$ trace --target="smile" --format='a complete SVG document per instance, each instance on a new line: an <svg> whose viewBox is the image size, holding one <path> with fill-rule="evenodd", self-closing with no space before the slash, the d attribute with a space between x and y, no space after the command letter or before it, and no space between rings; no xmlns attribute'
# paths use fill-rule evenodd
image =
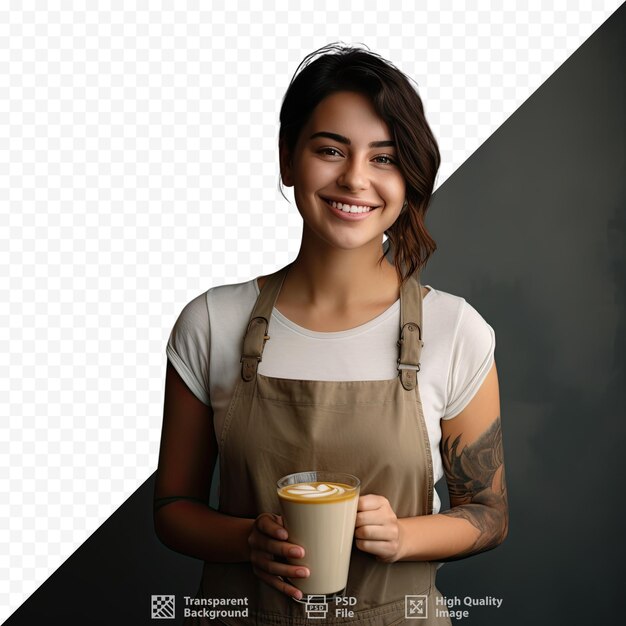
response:
<svg viewBox="0 0 626 626"><path fill-rule="evenodd" d="M345 213L367 213L374 209L375 207L366 206L350 205L340 203L323 198L326 203L332 207Z"/></svg>

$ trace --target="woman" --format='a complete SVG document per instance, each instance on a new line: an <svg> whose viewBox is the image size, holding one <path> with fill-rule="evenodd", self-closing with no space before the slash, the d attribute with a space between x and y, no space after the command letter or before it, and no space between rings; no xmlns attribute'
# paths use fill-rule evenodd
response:
<svg viewBox="0 0 626 626"><path fill-rule="evenodd" d="M282 103L279 139L280 170L283 183L292 187L304 227L298 258L274 274L244 283L213 288L186 304L168 342L163 432L155 492L155 527L160 540L173 549L206 561L198 597L239 599L249 610L247 618L221 617L223 623L306 624L297 579L310 575L307 568L288 564L287 557L303 557L303 548L290 542L275 495L275 481L285 474L312 469L344 471L360 477L361 486L347 594L358 598L354 618L335 620L359 624L395 624L405 620L405 595L428 595L430 614L422 623L449 624L449 618L436 611L435 573L439 564L496 547L507 535L508 521L493 330L464 299L419 284L419 272L436 247L423 224L439 163L439 150L424 115L421 99L402 73L379 56L359 48L330 45L309 55L298 68ZM208 507L208 495L219 451L220 511ZM443 512L433 484L446 474L452 509ZM211 623L207 617L185 623ZM326 622L333 623L332 607Z"/></svg>

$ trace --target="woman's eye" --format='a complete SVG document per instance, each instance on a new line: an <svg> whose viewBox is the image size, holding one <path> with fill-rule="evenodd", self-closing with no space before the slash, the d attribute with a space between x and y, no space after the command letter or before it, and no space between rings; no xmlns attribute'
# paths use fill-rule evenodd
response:
<svg viewBox="0 0 626 626"><path fill-rule="evenodd" d="M326 147L328 148L323 148L318 151L319 153L324 154L328 154L329 152L333 152L339 154L338 150L337 150L334 148ZM328 156L335 156L335 154L331 154Z"/></svg>
<svg viewBox="0 0 626 626"><path fill-rule="evenodd" d="M391 165L396 163L396 162L392 157L385 155L381 155L375 158L378 159L385 159L388 161L384 163L382 164L387 164Z"/></svg>

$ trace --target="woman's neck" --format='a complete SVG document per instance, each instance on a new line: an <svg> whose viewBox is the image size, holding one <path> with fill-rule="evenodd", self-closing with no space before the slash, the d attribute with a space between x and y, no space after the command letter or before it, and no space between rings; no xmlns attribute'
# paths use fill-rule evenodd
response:
<svg viewBox="0 0 626 626"><path fill-rule="evenodd" d="M343 250L329 247L320 249L319 245L309 246L303 241L298 255L290 269L281 292L283 302L329 310L346 310L356 306L380 303L393 303L399 296L400 282L395 269L385 258L382 263L378 262L383 252L381 243L350 250Z"/></svg>

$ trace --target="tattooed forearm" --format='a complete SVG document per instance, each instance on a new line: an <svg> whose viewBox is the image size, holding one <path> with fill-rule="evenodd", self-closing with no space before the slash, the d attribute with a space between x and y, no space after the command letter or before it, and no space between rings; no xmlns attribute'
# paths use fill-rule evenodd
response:
<svg viewBox="0 0 626 626"><path fill-rule="evenodd" d="M494 548L502 542L508 532L508 509L502 447L501 422L499 416L479 438L459 451L460 435L450 442L450 437L446 438L442 446L442 457L452 508L442 513L447 516L465 519L471 523L481 534L470 548L445 560L453 560Z"/></svg>

